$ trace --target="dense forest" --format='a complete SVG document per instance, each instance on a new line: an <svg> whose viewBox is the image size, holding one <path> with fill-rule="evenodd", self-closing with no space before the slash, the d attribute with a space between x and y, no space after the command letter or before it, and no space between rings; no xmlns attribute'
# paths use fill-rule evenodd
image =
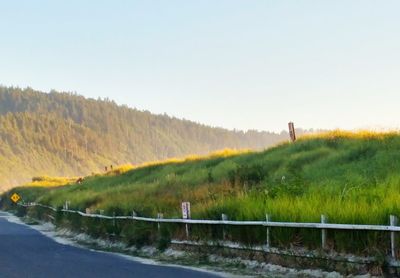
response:
<svg viewBox="0 0 400 278"><path fill-rule="evenodd" d="M120 106L111 100L88 99L76 94L52 91L48 94L28 88L0 87L0 188L5 189L25 181L36 175L78 176L100 171L105 165L143 162L193 154L203 154L223 148L241 148L262 149L287 139L287 132L276 133L252 131L243 132L211 127L165 115L154 115L147 111L141 111L124 106Z"/></svg>

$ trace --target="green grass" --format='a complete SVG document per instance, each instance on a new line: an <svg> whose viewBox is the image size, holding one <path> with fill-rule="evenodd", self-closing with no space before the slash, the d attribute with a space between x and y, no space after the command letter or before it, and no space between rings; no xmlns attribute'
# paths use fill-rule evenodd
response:
<svg viewBox="0 0 400 278"><path fill-rule="evenodd" d="M83 210L89 208L93 211L103 210L108 214L130 215L133 209L140 216L155 217L159 211L167 218L180 217L180 205L182 201L190 201L192 206L192 218L220 219L222 213L228 214L229 219L244 220L264 220L267 212L274 221L319 222L321 213L327 215L331 223L388 224L389 214L400 215L400 135L395 133L383 134L345 134L337 132L319 136L301 139L294 144L283 144L263 152L238 154L226 157L215 157L141 167L116 176L89 177L80 185L72 185L56 188L16 188L11 192L19 192L25 201L36 201L61 208L65 201L69 199L72 208ZM297 231L280 237L277 241L291 241L295 239L304 242L317 236L309 231ZM371 240L375 241L382 235L372 234ZM245 233L238 231L238 237L244 239ZM260 230L260 242L265 234ZM345 237L338 232L335 238ZM283 230L278 231L285 234Z"/></svg>

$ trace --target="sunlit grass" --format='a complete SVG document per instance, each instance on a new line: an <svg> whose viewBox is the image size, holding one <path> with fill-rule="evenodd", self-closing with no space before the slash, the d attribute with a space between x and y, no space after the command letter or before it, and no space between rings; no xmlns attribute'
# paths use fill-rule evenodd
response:
<svg viewBox="0 0 400 278"><path fill-rule="evenodd" d="M47 187L62 186L70 184L75 183L78 178L76 177L55 177L43 176L39 176L37 177L33 177L31 182L30 182L23 185L27 187L34 186L43 187Z"/></svg>
<svg viewBox="0 0 400 278"><path fill-rule="evenodd" d="M397 204L400 199L399 191L400 177L396 174L400 167L400 136L393 132L381 133L366 131L355 132L334 131L301 139L295 144L284 144L264 152L254 153L249 151L225 150L205 156L189 156L185 158L151 162L140 165L122 165L103 175L87 178L83 184L61 189L49 195L43 196L43 200L58 205L62 204L66 199L71 200L79 207L92 206L98 209L121 209L127 213L134 209L146 216L154 216L160 211L171 217L179 217L180 202L184 200L192 201L194 207L193 216L207 218L218 218L221 213L230 214L233 219L263 219L267 213L280 220L291 221L317 221L321 214L326 214L339 223L385 223L389 213L399 213ZM37 182L53 184L58 181L47 178ZM79 187L79 198L77 199L77 189ZM333 143L330 138L336 139Z"/></svg>
<svg viewBox="0 0 400 278"><path fill-rule="evenodd" d="M123 174L135 168L132 164L124 164L116 167L104 174L105 175L118 175Z"/></svg>
<svg viewBox="0 0 400 278"><path fill-rule="evenodd" d="M342 130L337 129L332 131L311 133L302 135L298 139L300 140L317 139L315 138L323 139L333 139L338 138L359 139L382 139L386 137L395 136L399 136L400 132L396 130L381 131L365 130L352 131Z"/></svg>
<svg viewBox="0 0 400 278"><path fill-rule="evenodd" d="M74 184L63 187L40 190L31 187L15 189L26 199L36 200L59 208L68 200L73 208L84 211L87 207L93 211L103 210L107 214L131 215L132 211L142 216L153 217L162 212L166 218L181 218L181 201L191 201L193 218L220 219L223 212L232 220L264 220L267 213L273 221L306 222L319 222L322 214L326 215L331 223L388 224L389 214L400 215L400 135L395 132L378 133L365 131L354 133L335 131L302 138L293 144L282 144L262 152L238 151L227 150L205 156L189 156L185 158L151 162L140 165L125 165L98 176L87 177L82 184ZM280 229L278 238L290 240L291 235ZM313 233L301 233L303 239L315 237Z"/></svg>
<svg viewBox="0 0 400 278"><path fill-rule="evenodd" d="M193 154L180 158L171 158L163 160L151 161L136 165L130 164L125 164L116 166L106 172L102 173L95 173L91 175L95 177L120 175L135 169L145 168L147 167L164 165L198 161L210 159L221 158L225 158L245 154L251 153L252 151L248 149L242 149L238 150L234 149L225 149L216 151L206 155L197 155ZM40 176L38 177L33 177L31 182L25 184L22 186L60 186L75 183L80 177L60 177Z"/></svg>
<svg viewBox="0 0 400 278"><path fill-rule="evenodd" d="M217 151L216 151L206 155L198 155L194 154L190 155L180 158L174 157L176 158L171 158L163 160L151 161L140 164L133 167L135 169L139 168L143 168L151 166L171 164L182 163L191 161L195 161L211 159L216 158L223 158L240 155L242 154L251 153L252 151L248 149L225 149Z"/></svg>

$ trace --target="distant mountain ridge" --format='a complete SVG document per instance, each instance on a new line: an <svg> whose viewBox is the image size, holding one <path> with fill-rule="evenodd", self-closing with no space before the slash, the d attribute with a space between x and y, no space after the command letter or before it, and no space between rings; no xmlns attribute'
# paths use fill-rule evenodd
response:
<svg viewBox="0 0 400 278"><path fill-rule="evenodd" d="M203 154L225 148L241 148L262 149L288 139L287 131L279 133L251 131L243 132L211 127L186 120L179 119L165 115L155 115L148 112L117 105L114 101L88 99L79 95L55 91L45 93L28 88L24 89L1 86L0 94L0 188L6 188L28 180L35 175L48 175L73 176L88 174L94 171L101 171L105 165L128 163L136 163L194 154Z"/></svg>

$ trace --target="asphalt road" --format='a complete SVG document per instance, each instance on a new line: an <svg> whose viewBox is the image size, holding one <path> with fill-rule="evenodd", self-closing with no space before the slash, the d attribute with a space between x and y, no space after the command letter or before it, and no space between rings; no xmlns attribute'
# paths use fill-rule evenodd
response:
<svg viewBox="0 0 400 278"><path fill-rule="evenodd" d="M198 271L176 267L156 265L150 265L130 260L115 254L92 251L87 249L62 244L58 243L26 225L18 224L7 221L7 214L0 211L0 277L4 278L11 277L71 277L75 278L86 277L94 277L98 278L105 277L149 277L218 277L215 275Z"/></svg>

